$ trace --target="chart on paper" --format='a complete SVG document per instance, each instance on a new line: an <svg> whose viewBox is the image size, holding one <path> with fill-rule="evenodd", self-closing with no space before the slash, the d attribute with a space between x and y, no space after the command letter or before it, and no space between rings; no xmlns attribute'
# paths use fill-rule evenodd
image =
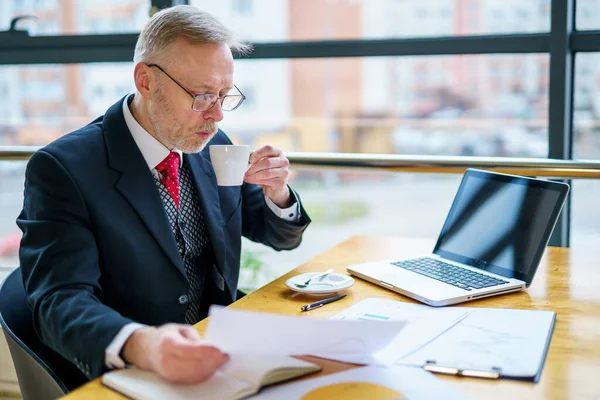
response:
<svg viewBox="0 0 600 400"><path fill-rule="evenodd" d="M390 319L390 317L388 316L378 315L369 313L365 313L355 318L358 320L374 320L385 321Z"/></svg>
<svg viewBox="0 0 600 400"><path fill-rule="evenodd" d="M332 317L331 319L344 320L370 320L389 321L404 320L412 322L421 321L425 321L433 318L437 318L441 315L451 317L458 319L468 311L458 308L437 309L427 306L416 304L406 303L384 299L370 298L364 300L341 312Z"/></svg>

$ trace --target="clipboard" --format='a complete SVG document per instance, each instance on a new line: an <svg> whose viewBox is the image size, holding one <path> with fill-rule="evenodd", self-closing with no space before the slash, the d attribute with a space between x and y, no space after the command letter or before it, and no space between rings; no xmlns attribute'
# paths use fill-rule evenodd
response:
<svg viewBox="0 0 600 400"><path fill-rule="evenodd" d="M452 363L439 362L434 359L429 359L421 366L425 370L434 373L449 375L480 378L491 379L508 379L538 383L541 376L551 341L556 321L556 314L553 313L550 324L543 351L541 355L539 365L534 374L518 374L512 373L509 366L491 366L483 368L463 367L459 365L452 365Z"/></svg>

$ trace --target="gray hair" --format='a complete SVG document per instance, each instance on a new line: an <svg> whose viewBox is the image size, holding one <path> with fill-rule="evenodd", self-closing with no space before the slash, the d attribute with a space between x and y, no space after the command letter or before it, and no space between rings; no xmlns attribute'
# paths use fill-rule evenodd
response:
<svg viewBox="0 0 600 400"><path fill-rule="evenodd" d="M252 46L239 40L234 36L233 32L212 15L195 7L187 5L181 5L162 10L153 15L141 32L136 44L134 55L134 62L156 63L165 51L177 38L182 38L194 44L213 43L223 43L228 45L234 55L246 55L252 50Z"/></svg>

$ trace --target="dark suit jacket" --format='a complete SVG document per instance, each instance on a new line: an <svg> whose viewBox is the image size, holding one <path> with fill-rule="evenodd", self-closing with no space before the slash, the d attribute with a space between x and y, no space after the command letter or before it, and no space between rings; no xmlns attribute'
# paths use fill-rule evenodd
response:
<svg viewBox="0 0 600 400"><path fill-rule="evenodd" d="M20 259L26 291L33 311L35 325L42 342L73 363L89 378L98 377L104 370L105 349L124 325L131 322L158 325L170 322L183 323L187 304L180 304L179 297L188 293L189 286L183 265L151 172L127 128L119 100L101 117L82 129L66 135L34 154L27 166L24 205L17 222L23 233L20 251ZM217 268L226 281L221 298L210 300L224 305L234 301L239 277L241 235L279 250L296 248L309 221L304 209L299 223L288 222L277 217L266 205L262 190L258 185L244 184L240 187L217 187L207 145L202 152L182 157L193 175L214 252L215 264L204 268ZM230 144L228 137L220 130L209 144Z"/></svg>

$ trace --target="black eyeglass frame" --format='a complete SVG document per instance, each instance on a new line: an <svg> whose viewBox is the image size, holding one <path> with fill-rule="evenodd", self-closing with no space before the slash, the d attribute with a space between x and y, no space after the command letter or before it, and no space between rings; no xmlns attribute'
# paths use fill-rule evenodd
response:
<svg viewBox="0 0 600 400"><path fill-rule="evenodd" d="M210 110L220 99L221 107L223 107L224 100L228 97L241 97L241 99L237 105L233 108L228 110L223 109L223 111L233 111L237 109L247 98L235 84L234 87L239 93L234 95L228 94L222 97L211 93L199 94L195 95L176 80L166 72L163 68L156 64L145 64L149 67L154 67L158 69L168 77L183 90L193 98L191 109L194 111L199 112L204 112ZM204 96L211 96L215 97L211 104L207 109L203 110L196 110L194 107L196 100L202 97L207 98Z"/></svg>

